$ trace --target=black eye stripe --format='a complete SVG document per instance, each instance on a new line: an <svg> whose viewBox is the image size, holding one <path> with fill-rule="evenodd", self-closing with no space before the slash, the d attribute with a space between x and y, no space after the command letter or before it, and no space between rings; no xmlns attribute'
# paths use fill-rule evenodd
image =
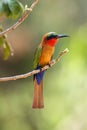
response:
<svg viewBox="0 0 87 130"><path fill-rule="evenodd" d="M47 37L47 41L48 40L55 38L58 38L58 35L50 35Z"/></svg>

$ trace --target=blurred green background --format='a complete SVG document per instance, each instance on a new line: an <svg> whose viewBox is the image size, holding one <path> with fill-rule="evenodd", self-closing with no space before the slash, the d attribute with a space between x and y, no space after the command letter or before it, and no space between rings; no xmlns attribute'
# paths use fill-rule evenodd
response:
<svg viewBox="0 0 87 130"><path fill-rule="evenodd" d="M9 76L26 73L32 70L34 52L37 46L40 42L44 34L51 31L54 31L58 33L64 33L72 36L69 38L61 39L57 45L55 51L54 58L56 58L61 50L67 48L71 51L61 59L61 61L47 71L45 75L44 82L44 90L45 104L45 108L41 110L33 110L32 107L33 89L34 89L32 77L15 81L11 81L2 83L0 83L0 130L87 130L87 0L45 0L39 0L38 4L33 11L26 21L19 27L15 30L8 34L8 40L11 44L14 49L14 56L7 61L3 61L3 54L1 49L0 54L0 77ZM4 28L11 26L15 21L10 19L10 20L6 19L3 23ZM20 0L24 5L28 4L29 7L34 0L24 0L26 1Z"/></svg>

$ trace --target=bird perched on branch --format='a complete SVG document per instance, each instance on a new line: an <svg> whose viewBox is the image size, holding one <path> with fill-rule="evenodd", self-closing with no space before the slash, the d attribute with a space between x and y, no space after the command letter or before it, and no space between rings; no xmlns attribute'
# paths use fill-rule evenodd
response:
<svg viewBox="0 0 87 130"><path fill-rule="evenodd" d="M46 65L50 65L50 62L54 53L55 48L56 44L60 38L69 37L68 35L64 34L59 34L58 36L58 34L54 32L50 32L46 34L45 34L42 39L42 40L37 49L35 53L34 60L34 69L40 69L44 66ZM37 108L35 109L40 108L44 108L44 104L43 89L43 79L45 71L41 71L41 72L34 75L34 95L32 108Z"/></svg>

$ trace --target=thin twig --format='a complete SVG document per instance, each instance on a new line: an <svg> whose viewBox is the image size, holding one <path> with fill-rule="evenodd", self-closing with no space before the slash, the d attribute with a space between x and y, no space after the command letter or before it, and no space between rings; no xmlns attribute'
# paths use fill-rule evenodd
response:
<svg viewBox="0 0 87 130"><path fill-rule="evenodd" d="M60 61L60 60L65 54L69 52L69 50L67 48L63 51L62 51L56 59L51 61L50 64L51 65L47 65L45 66L40 70L41 69L35 70L34 70L30 72L23 74L9 77L6 77L0 78L0 82L4 82L14 80L26 78L33 75L38 73L44 70L46 70L53 66L55 64Z"/></svg>
<svg viewBox="0 0 87 130"><path fill-rule="evenodd" d="M26 10L26 11L22 17L13 25L2 32L0 32L0 37L3 36L3 35L8 33L15 29L21 24L24 22L24 21L30 14L38 2L40 0L35 0L28 10Z"/></svg>

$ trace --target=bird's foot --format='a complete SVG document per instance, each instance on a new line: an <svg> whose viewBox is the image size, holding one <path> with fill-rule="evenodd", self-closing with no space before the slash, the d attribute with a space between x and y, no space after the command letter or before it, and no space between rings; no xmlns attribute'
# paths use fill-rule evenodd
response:
<svg viewBox="0 0 87 130"><path fill-rule="evenodd" d="M51 67L51 64L50 63L46 65L50 66L48 67Z"/></svg>
<svg viewBox="0 0 87 130"><path fill-rule="evenodd" d="M40 68L40 72L44 71L42 70L44 69Z"/></svg>
<svg viewBox="0 0 87 130"><path fill-rule="evenodd" d="M46 64L50 67L52 67L51 62L48 64Z"/></svg>

